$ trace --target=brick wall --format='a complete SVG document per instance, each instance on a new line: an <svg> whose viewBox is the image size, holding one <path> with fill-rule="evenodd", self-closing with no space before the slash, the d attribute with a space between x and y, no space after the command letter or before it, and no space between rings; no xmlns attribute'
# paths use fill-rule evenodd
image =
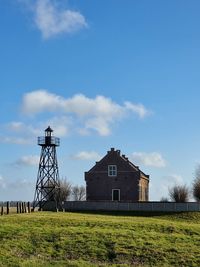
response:
<svg viewBox="0 0 200 267"><path fill-rule="evenodd" d="M103 159L99 162L89 171L85 173L86 188L87 198L88 201L112 201L112 193L114 189L120 190L120 200L125 201L133 201L144 200L148 201L149 176L145 176L136 166L130 164L129 160L124 156L120 156L120 151L118 150L111 149ZM117 176L108 176L108 165L113 165L117 166ZM148 192L145 194L141 194L141 197L139 197L139 184L141 181L142 192Z"/></svg>

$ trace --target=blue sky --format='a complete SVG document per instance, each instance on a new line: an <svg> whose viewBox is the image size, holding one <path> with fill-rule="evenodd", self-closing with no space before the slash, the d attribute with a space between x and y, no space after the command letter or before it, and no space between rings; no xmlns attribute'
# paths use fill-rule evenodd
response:
<svg viewBox="0 0 200 267"><path fill-rule="evenodd" d="M200 28L200 1L171 0L167 1L129 0L84 1L72 0L2 0L0 4L0 86L1 90L0 121L0 200L32 200L36 181L40 148L37 144L37 136L41 136L48 125L52 126L55 135L61 138L61 146L57 149L60 177L69 179L73 184L84 184L84 173L112 147L119 149L145 172L150 175L150 200L157 200L168 195L168 188L176 183L190 185L194 177L195 168L200 163L200 128L199 121L200 107L199 103L200 95Z"/></svg>

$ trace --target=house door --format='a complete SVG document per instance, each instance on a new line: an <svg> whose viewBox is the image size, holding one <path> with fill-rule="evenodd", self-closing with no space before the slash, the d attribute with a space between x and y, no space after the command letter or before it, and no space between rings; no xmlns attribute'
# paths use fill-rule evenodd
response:
<svg viewBox="0 0 200 267"><path fill-rule="evenodd" d="M120 189L112 189L112 201L120 201Z"/></svg>

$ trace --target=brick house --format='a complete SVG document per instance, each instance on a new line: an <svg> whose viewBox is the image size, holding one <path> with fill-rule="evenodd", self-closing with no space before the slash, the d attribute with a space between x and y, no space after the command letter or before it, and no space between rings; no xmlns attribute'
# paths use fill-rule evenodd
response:
<svg viewBox="0 0 200 267"><path fill-rule="evenodd" d="M121 201L126 202L149 201L149 175L144 174L139 168L129 161L125 155L121 155L120 150L116 150L112 147L103 158L98 162L96 162L95 166L85 173L86 189L86 195L87 201Z"/></svg>

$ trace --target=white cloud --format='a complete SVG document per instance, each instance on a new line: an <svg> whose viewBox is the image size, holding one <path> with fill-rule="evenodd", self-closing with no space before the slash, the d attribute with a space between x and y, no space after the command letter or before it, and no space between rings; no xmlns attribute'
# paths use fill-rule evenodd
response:
<svg viewBox="0 0 200 267"><path fill-rule="evenodd" d="M173 185L174 184L181 184L185 181L183 181L183 177L181 175L173 174L172 175L166 176L163 178L169 183Z"/></svg>
<svg viewBox="0 0 200 267"><path fill-rule="evenodd" d="M45 128L49 125L55 130L54 135L59 137L63 137L72 134L89 135L94 132L101 136L107 136L111 134L113 125L124 118L129 116L131 112L139 117L143 117L149 114L148 110L143 106L142 110L147 110L140 113L138 110L130 109L130 105L135 106L138 105L130 102L128 107L126 102L120 105L109 98L104 96L97 96L93 98L90 98L82 94L76 94L69 98L65 98L59 95L54 94L44 90L37 90L24 94L23 96L21 108L23 115L32 119L32 124L19 121L13 121L3 126L4 135L1 135L0 142L3 143L17 144L24 145L36 143L36 137L42 135ZM39 117L35 118L34 116L42 114L45 115L46 120L41 121Z"/></svg>
<svg viewBox="0 0 200 267"><path fill-rule="evenodd" d="M5 179L4 177L3 186L2 185L2 181L0 177L0 194L1 198L0 200L5 201L11 200L14 201L20 201L18 200L25 201L31 201L33 197L33 195L35 188L35 183L31 182L31 180L25 179L20 179L14 180L8 177Z"/></svg>
<svg viewBox="0 0 200 267"><path fill-rule="evenodd" d="M169 194L169 189L175 185L180 185L184 184L184 181L181 175L173 174L165 176L162 179L160 189L159 187L158 191L160 190L164 196L168 196Z"/></svg>
<svg viewBox="0 0 200 267"><path fill-rule="evenodd" d="M164 197L165 198L170 199L169 194L169 189L173 187L175 185L182 185L184 184L184 180L182 176L177 174L172 174L174 173L167 175L155 178L155 176L153 179L153 175L151 180L150 187L151 199L154 200L159 200Z"/></svg>
<svg viewBox="0 0 200 267"><path fill-rule="evenodd" d="M86 121L85 128L87 130L91 130L89 129L97 131L99 135L104 136L106 136L110 135L111 131L110 127L109 126L109 121L102 117L96 117L89 119Z"/></svg>
<svg viewBox="0 0 200 267"><path fill-rule="evenodd" d="M129 110L135 113L141 118L143 118L150 114L151 112L147 110L144 106L145 105L139 104L134 104L130 102L126 101L125 103L125 107Z"/></svg>
<svg viewBox="0 0 200 267"><path fill-rule="evenodd" d="M67 135L69 130L68 131L68 126L62 125L61 124L62 122L55 124L55 119L53 118L47 122L43 123L39 125L35 126L35 131L29 131L31 126L26 126L26 125L22 123L23 127L21 129L13 127L12 128L12 123L8 124L7 130L5 131L4 135L0 135L0 143L10 144L21 145L32 145L37 143L37 137L40 136L44 135L44 129L49 125L54 125L56 126L52 128L55 129L55 135L62 137ZM48 123L51 122L53 123Z"/></svg>
<svg viewBox="0 0 200 267"><path fill-rule="evenodd" d="M77 94L69 98L65 98L55 94L49 92L45 90L38 90L27 93L23 96L22 107L22 111L27 115L33 115L38 114L44 112L48 112L64 114L72 117L71 121L77 122L82 125L81 130L79 127L79 133L86 134L90 133L91 130L96 131L100 135L105 136L110 134L113 123L127 115L130 111L134 113L140 117L144 117L149 114L148 110L140 104L138 109L129 107L137 107L137 104L126 102L122 105L117 104L109 98L102 96L97 96L94 98L89 98L82 94ZM63 131L67 132L67 127L66 129L62 128L62 132ZM61 124L64 128L65 123Z"/></svg>
<svg viewBox="0 0 200 267"><path fill-rule="evenodd" d="M156 152L149 153L143 152L134 152L131 156L132 160L137 164L139 165L141 164L147 166L161 168L166 166L166 162L162 155L160 153Z"/></svg>
<svg viewBox="0 0 200 267"><path fill-rule="evenodd" d="M32 190L31 186L34 184L32 182L26 179L17 179L19 180L11 181L8 183L8 187L10 188L10 191L28 190L29 189L30 191L30 187Z"/></svg>
<svg viewBox="0 0 200 267"><path fill-rule="evenodd" d="M24 156L17 160L15 163L17 165L31 166L35 166L39 164L39 156L35 155L27 155L29 156Z"/></svg>
<svg viewBox="0 0 200 267"><path fill-rule="evenodd" d="M43 130L43 128L40 129L31 125L28 125L22 122L18 121L13 121L3 126L4 136L0 136L0 142L3 143L17 144L21 145L25 145L32 144L35 140L36 136L37 136L41 133L41 129Z"/></svg>
<svg viewBox="0 0 200 267"><path fill-rule="evenodd" d="M4 178L0 175L0 188L3 189L6 187L6 183Z"/></svg>
<svg viewBox="0 0 200 267"><path fill-rule="evenodd" d="M34 91L27 93L23 96L22 111L27 114L32 115L38 113L40 113L46 111L50 111L52 112L57 110L62 109L65 104L65 102L63 98L57 95L50 93L45 90L36 90L38 91Z"/></svg>
<svg viewBox="0 0 200 267"><path fill-rule="evenodd" d="M69 34L77 31L88 26L85 18L81 13L77 11L73 11L69 9L64 9L63 7L59 6L59 1L53 0L36 0L34 3L33 1L31 6L34 13L34 20L35 24L37 27L41 32L44 39L46 39L50 38L59 34L65 33Z"/></svg>
<svg viewBox="0 0 200 267"><path fill-rule="evenodd" d="M89 98L82 94L77 94L70 98L64 98L55 94L49 92L45 90L41 89L27 93L23 96L22 109L24 113L31 115L47 111L54 112L56 111L59 112L73 113L80 117L88 116L92 114L96 116L101 115L101 116L105 115L108 117L113 118L113 116L119 116L123 114L125 107L123 107L114 102L109 98L102 96L97 96L93 99Z"/></svg>
<svg viewBox="0 0 200 267"><path fill-rule="evenodd" d="M45 130L49 124L54 129L55 129L54 135L61 137L66 136L69 134L69 129L73 128L72 127L72 122L70 118L65 116L61 116L57 117L55 116L43 122L42 121L38 122L34 122L33 125L24 123L19 121L14 121L9 123L4 126L4 130L5 130L4 136L0 136L0 143L5 143L23 145L28 145L37 143L37 137L43 135L44 133L44 128Z"/></svg>
<svg viewBox="0 0 200 267"><path fill-rule="evenodd" d="M43 128L41 126L40 136L41 134L41 133L47 125L51 125L51 127L54 131L54 135L61 137L67 136L72 128L73 124L73 120L72 122L71 118L65 116L62 116L58 117L54 117L50 119L44 123L42 124L44 125Z"/></svg>
<svg viewBox="0 0 200 267"><path fill-rule="evenodd" d="M14 132L19 132L23 129L25 125L21 122L17 121L15 121L10 123L9 122L8 127L10 127L10 129L16 131Z"/></svg>
<svg viewBox="0 0 200 267"><path fill-rule="evenodd" d="M79 160L92 160L96 161L100 159L101 157L97 152L93 151L80 151L82 152L78 152L77 154L71 156L72 159Z"/></svg>
<svg viewBox="0 0 200 267"><path fill-rule="evenodd" d="M34 136L39 134L40 133L40 129L38 129L32 126L33 125L28 125L22 122L18 121L14 121L9 123L5 126L7 127L9 131L16 133L14 134L19 133L19 134L23 133L26 133L26 136Z"/></svg>
<svg viewBox="0 0 200 267"><path fill-rule="evenodd" d="M21 145L27 145L32 143L32 140L30 139L26 139L22 137L14 137L10 136L8 137L2 136L0 139L0 143L16 144Z"/></svg>

